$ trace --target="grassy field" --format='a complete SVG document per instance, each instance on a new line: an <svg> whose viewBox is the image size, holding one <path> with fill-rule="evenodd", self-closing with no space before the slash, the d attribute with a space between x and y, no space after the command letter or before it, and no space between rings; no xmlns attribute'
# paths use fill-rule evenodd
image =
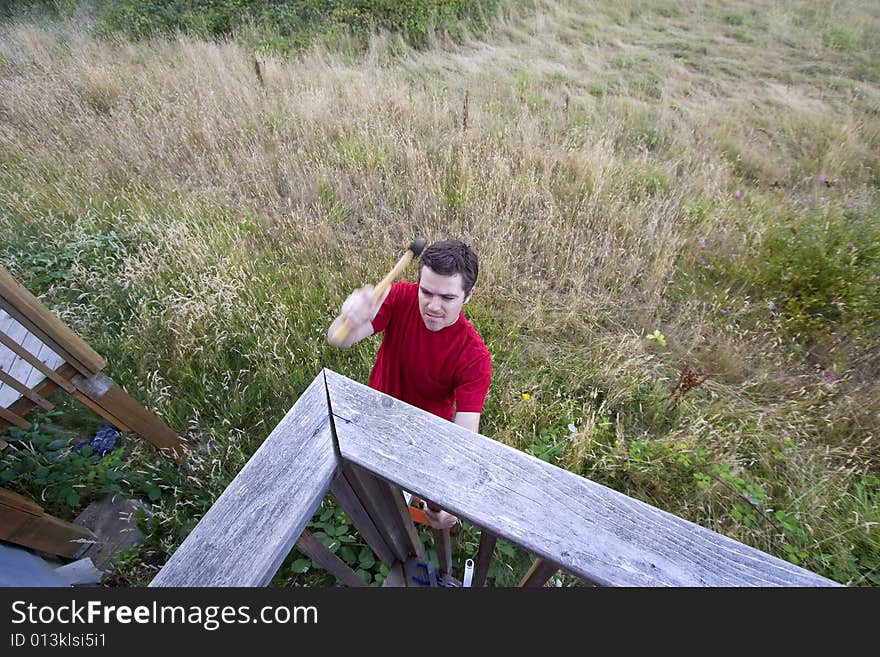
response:
<svg viewBox="0 0 880 657"><path fill-rule="evenodd" d="M8 21L0 26L0 262L108 360L108 373L195 445L192 463L178 471L133 438L96 479L149 500L154 511L146 547L120 561L114 584L145 584L323 366L365 382L378 340L339 353L325 343L325 330L352 288L380 279L413 237L465 239L480 254L481 274L467 313L493 354L493 376L481 433L847 585L880 586L880 41L880 5L871 1L539 0L505 7L488 32L453 42L437 37L417 51L392 34L375 35L366 52L322 46L285 61L247 49L238 41L209 42L190 36L134 42L95 35L82 18ZM47 510L70 516L97 493L80 482L75 499L54 494L65 481L36 485L23 466L2 485L58 502ZM491 582L514 583L526 566L524 554L501 545ZM293 553L273 583L328 583ZM64 437L98 423L61 399L65 413L53 419ZM312 527L325 537L344 521L327 505ZM475 552L475 533L467 530L456 540L456 563ZM687 370L709 376L696 388L678 386ZM379 582L383 571L358 555L354 561ZM345 535L342 546L358 554L359 538Z"/></svg>

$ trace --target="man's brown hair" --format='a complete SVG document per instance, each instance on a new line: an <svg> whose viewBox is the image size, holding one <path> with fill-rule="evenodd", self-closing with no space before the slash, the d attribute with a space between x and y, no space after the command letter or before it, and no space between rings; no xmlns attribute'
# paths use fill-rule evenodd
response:
<svg viewBox="0 0 880 657"><path fill-rule="evenodd" d="M457 240L446 240L433 243L423 251L419 264L419 281L421 277L422 266L427 266L435 273L446 276L462 275L464 293L466 297L474 287L478 274L478 259L476 255L466 244Z"/></svg>

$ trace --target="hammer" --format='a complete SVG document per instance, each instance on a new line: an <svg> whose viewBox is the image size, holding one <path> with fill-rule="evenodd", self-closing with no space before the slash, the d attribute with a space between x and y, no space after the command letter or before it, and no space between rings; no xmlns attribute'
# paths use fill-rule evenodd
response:
<svg viewBox="0 0 880 657"><path fill-rule="evenodd" d="M372 300L374 304L380 300L389 286L406 268L410 263L414 257L418 257L424 249L426 242L425 238L416 238L410 245L407 250L394 266L388 273L375 287L372 294ZM338 346L344 341L353 327L350 322L346 319L333 334L330 339L331 344Z"/></svg>

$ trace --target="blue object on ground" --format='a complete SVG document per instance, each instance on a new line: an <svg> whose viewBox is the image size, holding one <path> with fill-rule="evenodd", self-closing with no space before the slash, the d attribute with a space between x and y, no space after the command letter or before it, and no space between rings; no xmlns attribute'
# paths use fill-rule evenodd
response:
<svg viewBox="0 0 880 657"><path fill-rule="evenodd" d="M115 427L106 423L99 428L91 439L80 442L75 446L75 450L80 454L84 446L91 446L93 454L97 454L102 457L114 449L120 431Z"/></svg>

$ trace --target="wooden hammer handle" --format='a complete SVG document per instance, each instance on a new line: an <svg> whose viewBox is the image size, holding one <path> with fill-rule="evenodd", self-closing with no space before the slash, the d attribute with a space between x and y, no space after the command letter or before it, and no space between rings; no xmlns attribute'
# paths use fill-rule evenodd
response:
<svg viewBox="0 0 880 657"><path fill-rule="evenodd" d="M375 287L372 293L372 300L374 304L379 302L393 281L403 272L413 259L414 255L412 250L407 250L405 253L388 273ZM336 346L342 344L354 327L347 317L330 338L330 343Z"/></svg>

